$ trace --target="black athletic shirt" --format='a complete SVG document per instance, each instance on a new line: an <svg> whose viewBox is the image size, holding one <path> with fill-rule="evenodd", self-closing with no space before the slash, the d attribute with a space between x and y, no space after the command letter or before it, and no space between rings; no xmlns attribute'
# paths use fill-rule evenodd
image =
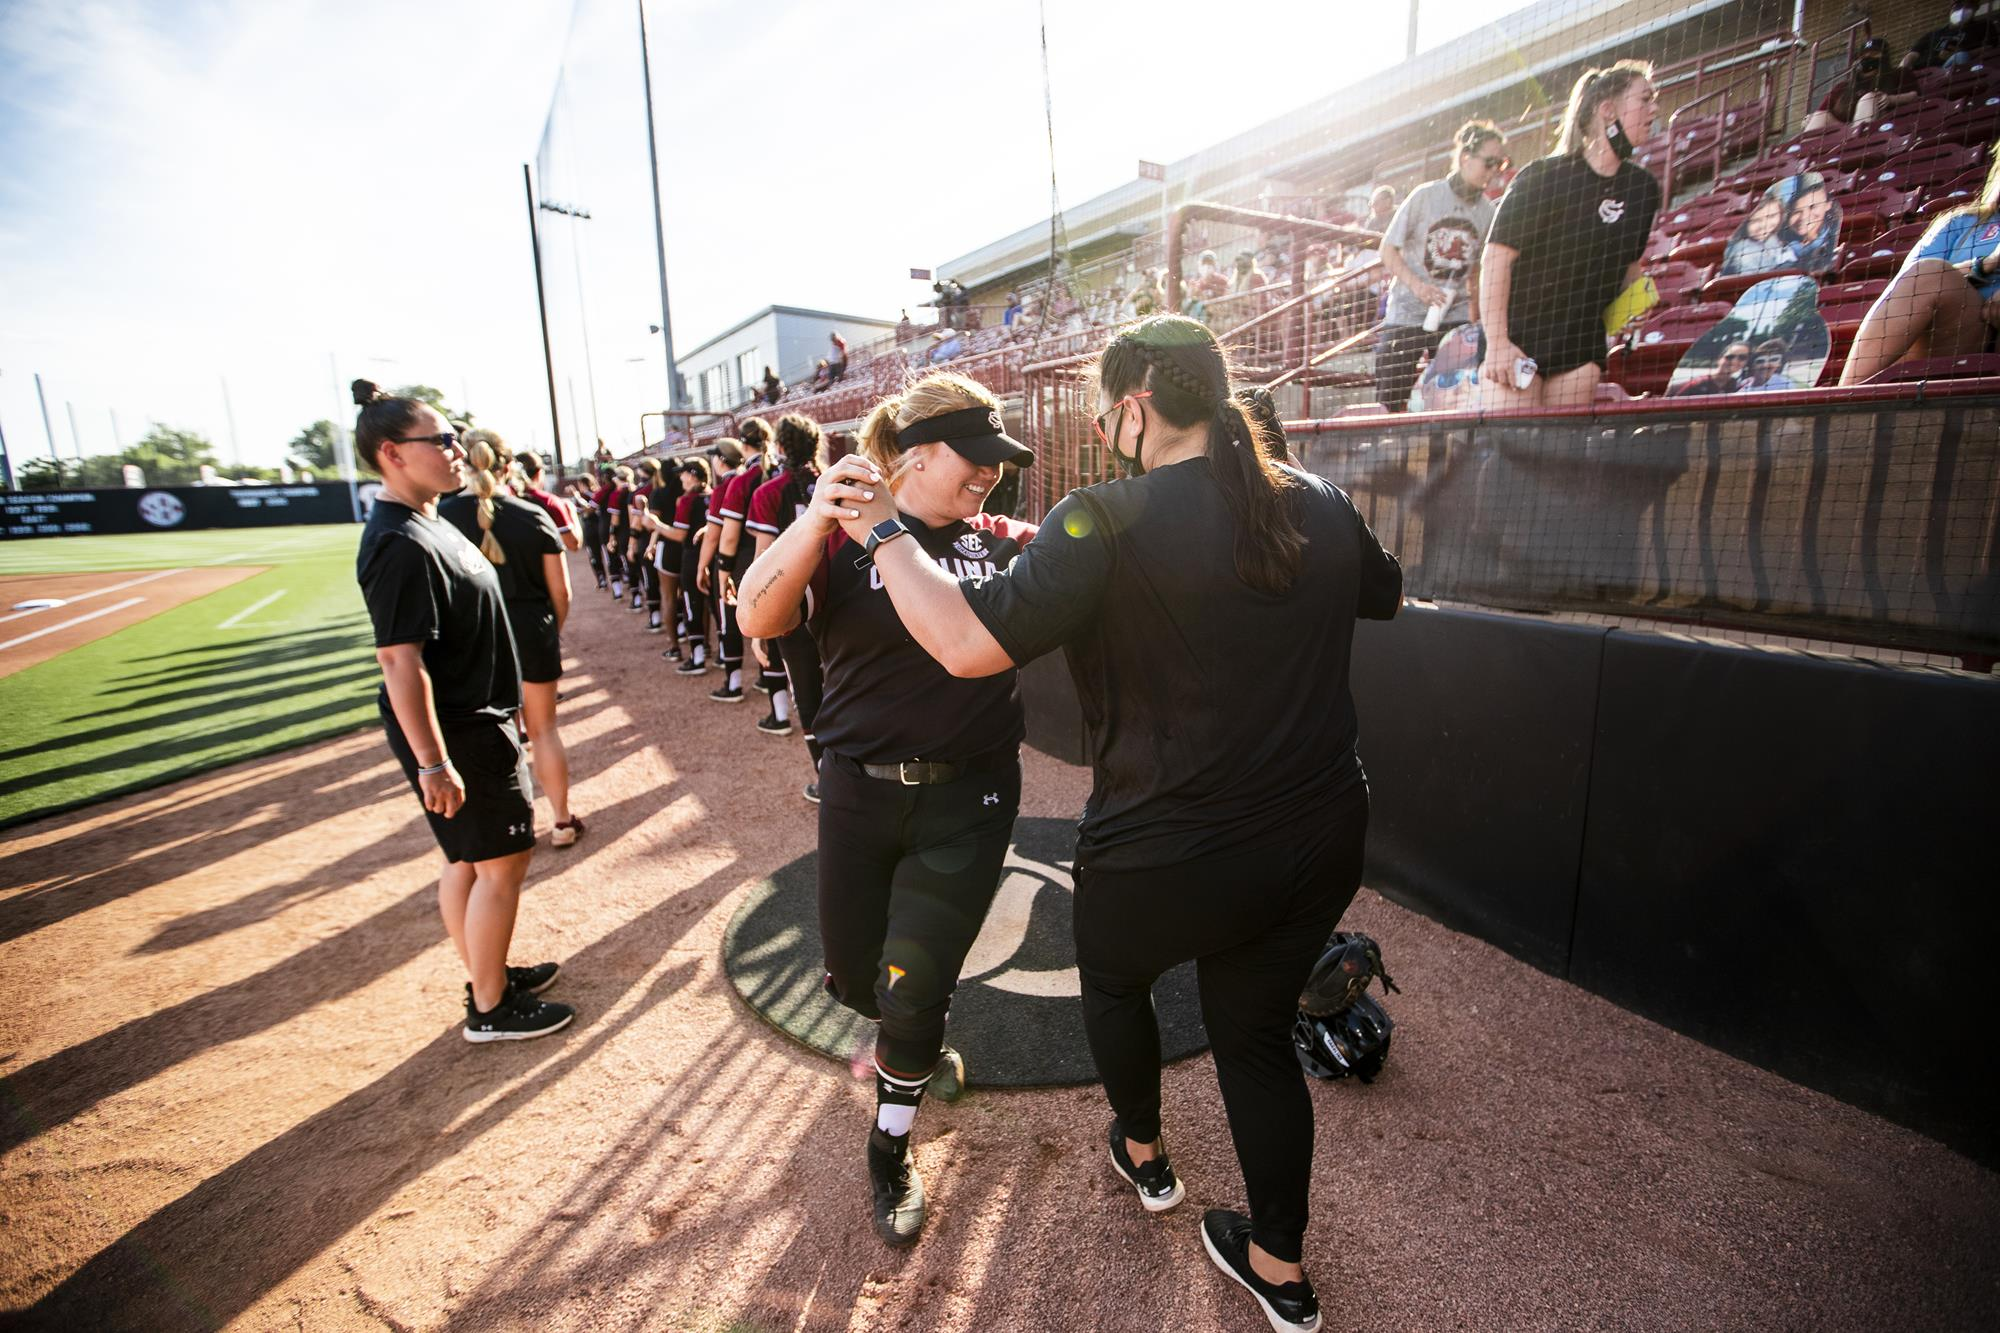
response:
<svg viewBox="0 0 2000 1333"><path fill-rule="evenodd" d="M357 578L373 623L376 647L419 642L441 723L505 718L521 706L520 673L515 645L506 617L498 574L484 556L449 522L422 514L384 496L377 497L365 526L357 558ZM387 706L386 684L380 697Z"/></svg>
<svg viewBox="0 0 2000 1333"><path fill-rule="evenodd" d="M630 531L630 503L634 487L620 482L613 490L609 502L609 508L613 531L621 538L628 536Z"/></svg>
<svg viewBox="0 0 2000 1333"><path fill-rule="evenodd" d="M1080 829L1078 860L1107 869L1141 869L1219 854L1286 833L1362 777L1348 673L1354 620L1392 617L1400 603L1402 574L1343 492L1324 479L1285 469L1302 484L1296 518L1307 541L1300 576L1284 596L1254 591L1235 574L1234 525L1205 457L1070 493L1041 525L1039 536L1008 569L983 582L961 581L967 601L1017 665L1064 645L1081 702L1095 779Z"/></svg>
<svg viewBox="0 0 2000 1333"><path fill-rule="evenodd" d="M1486 240L1518 250L1507 309L1508 337L1549 376L1591 363L1606 364L1605 310L1622 291L1625 269L1641 256L1662 199L1659 183L1634 162L1624 161L1612 176L1600 176L1580 156L1562 155L1538 158L1523 168L1500 203Z"/></svg>
<svg viewBox="0 0 2000 1333"><path fill-rule="evenodd" d="M507 559L496 567L504 601L509 605L522 605L545 610L552 606L542 556L563 551L558 531L546 510L530 502L496 494L493 531ZM438 513L475 546L481 545L482 534L478 525L478 497L464 492L441 500Z"/></svg>
<svg viewBox="0 0 2000 1333"><path fill-rule="evenodd" d="M824 675L823 697L813 730L824 748L863 763L886 764L914 760L957 762L1020 744L1026 731L1015 670L977 679L956 679L914 642L902 623L874 565L855 567L863 549L839 532L830 537L807 593L808 624L820 648ZM961 579L982 580L1007 567L1036 534L1034 526L983 514L933 530L903 513L914 540L948 572Z"/></svg>

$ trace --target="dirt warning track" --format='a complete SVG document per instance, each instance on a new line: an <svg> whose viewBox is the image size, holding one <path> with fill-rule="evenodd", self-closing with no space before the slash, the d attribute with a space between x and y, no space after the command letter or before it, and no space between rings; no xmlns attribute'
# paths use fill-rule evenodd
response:
<svg viewBox="0 0 2000 1333"><path fill-rule="evenodd" d="M871 1233L862 1155L872 1089L750 1013L721 968L722 929L753 884L814 845L802 743L757 735L750 710L709 704L714 677L674 678L639 623L580 582L563 714L588 835L571 851L536 850L513 961L562 960L554 997L578 1006L579 1022L548 1041L473 1047L458 1038L462 974L435 916L435 847L379 736L363 733L0 834L0 1302L34 1328L729 1330L1238 1330L1262 1326L1253 1306L1211 1270L1196 1233L1201 1208L1242 1205L1242 1189L1207 1056L1168 1068L1166 1132L1190 1197L1175 1213L1146 1216L1103 1160L1104 1104L1095 1087L985 1092L922 1111L915 1140L935 1213L920 1246L892 1254ZM1334 1329L1972 1328L1986 1323L2000 1293L2000 1178L1932 1141L1701 1047L1364 891L1348 920L1381 940L1398 983L1396 1047L1378 1083L1314 1085L1319 1143L1307 1256ZM1024 815L1073 818L1088 775L1029 752Z"/></svg>
<svg viewBox="0 0 2000 1333"><path fill-rule="evenodd" d="M259 573L264 567L246 566L71 574L38 574L0 577L0 676L9 675ZM64 605L34 610L15 610L20 603L43 598L63 600Z"/></svg>

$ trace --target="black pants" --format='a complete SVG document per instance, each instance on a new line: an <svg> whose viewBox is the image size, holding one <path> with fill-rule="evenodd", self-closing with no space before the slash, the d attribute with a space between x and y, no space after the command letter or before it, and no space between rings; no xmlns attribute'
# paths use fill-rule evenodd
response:
<svg viewBox="0 0 2000 1333"><path fill-rule="evenodd" d="M719 557L710 572L712 607L718 629L718 646L721 665L725 673L740 671L744 655L744 641L737 622L735 605L724 598L724 580L727 557ZM725 686L729 683L725 675Z"/></svg>
<svg viewBox="0 0 2000 1333"><path fill-rule="evenodd" d="M606 571L612 580L623 581L625 574L623 552L629 539L629 531L613 527L605 548Z"/></svg>
<svg viewBox="0 0 2000 1333"><path fill-rule="evenodd" d="M649 611L656 614L660 612L662 604L662 595L660 573L654 559L641 555L641 565L643 576L643 593L644 603Z"/></svg>
<svg viewBox="0 0 2000 1333"><path fill-rule="evenodd" d="M1202 1012L1253 1218L1253 1239L1275 1259L1297 1262L1306 1228L1314 1111L1290 1038L1304 981L1360 884L1368 808L1366 783L1356 783L1326 811L1305 821L1282 842L1221 857L1139 870L1103 871L1079 865L1076 875L1074 928L1088 1041L1113 1108L1128 1138L1146 1143L1160 1133L1160 1052L1150 989L1163 971L1195 958Z"/></svg>
<svg viewBox="0 0 2000 1333"><path fill-rule="evenodd" d="M691 538L679 544L681 555L681 599L686 635L691 650L696 645L703 645L704 654L707 640L707 595L701 593L696 582L699 552Z"/></svg>
<svg viewBox="0 0 2000 1333"><path fill-rule="evenodd" d="M947 1011L965 957L978 934L996 891L1019 803L1021 777L1018 755L991 771L970 773L953 783L911 786L866 776L840 756L828 754L819 776L818 906L829 991L844 1005L880 1023L875 1051L878 1066L895 1078L922 1079L935 1067L943 1044Z"/></svg>
<svg viewBox="0 0 2000 1333"><path fill-rule="evenodd" d="M1419 377L1420 362L1426 354L1434 353L1444 338L1460 325L1444 325L1436 333L1428 332L1420 326L1385 325L1378 334L1374 372L1377 400L1394 412L1407 412L1411 393Z"/></svg>
<svg viewBox="0 0 2000 1333"><path fill-rule="evenodd" d="M822 751L814 733L815 720L822 696L823 676L817 643L808 628L802 623L781 639L783 668L790 685L793 710L799 721L815 770L819 769Z"/></svg>
<svg viewBox="0 0 2000 1333"><path fill-rule="evenodd" d="M590 566L600 584L606 579L603 525L595 514L583 518L582 533Z"/></svg>

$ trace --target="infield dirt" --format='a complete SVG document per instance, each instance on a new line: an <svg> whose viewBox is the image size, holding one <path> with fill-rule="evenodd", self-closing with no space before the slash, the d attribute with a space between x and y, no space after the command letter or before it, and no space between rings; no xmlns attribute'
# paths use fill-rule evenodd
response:
<svg viewBox="0 0 2000 1333"><path fill-rule="evenodd" d="M747 885L813 847L803 744L756 734L752 709L710 705L714 677L673 677L635 616L580 591L562 719L590 832L574 850L537 849L514 961L562 960L555 997L580 1009L573 1029L545 1041L474 1048L457 1036L462 976L434 913L435 848L377 733L369 731L8 831L0 852L0 1296L23 1327L114 1329L1245 1329L1263 1326L1251 1304L1209 1267L1195 1232L1201 1208L1243 1204L1210 1062L1204 1055L1167 1071L1167 1133L1190 1196L1176 1213L1146 1216L1102 1159L1105 1108L1095 1088L981 1094L922 1111L916 1140L935 1215L913 1252L887 1252L869 1230L862 1152L872 1090L752 1016L723 976L721 931ZM1334 1329L1952 1328L1984 1325L2000 1296L2000 1179L1934 1142L1698 1046L1364 891L1348 918L1380 939L1399 983L1396 1050L1376 1085L1314 1085L1320 1135L1307 1259ZM1025 814L1073 816L1088 775L1029 752Z"/></svg>

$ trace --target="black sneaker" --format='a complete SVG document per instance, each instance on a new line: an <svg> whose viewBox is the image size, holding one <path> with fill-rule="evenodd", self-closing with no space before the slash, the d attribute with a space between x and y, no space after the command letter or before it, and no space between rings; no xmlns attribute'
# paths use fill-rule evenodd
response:
<svg viewBox="0 0 2000 1333"><path fill-rule="evenodd" d="M510 985L501 1000L491 1011L479 1012L468 992L466 1005L467 1013L462 1034L466 1041L476 1043L539 1038L561 1030L573 1020L576 1012L570 1006L541 1000Z"/></svg>
<svg viewBox="0 0 2000 1333"><path fill-rule="evenodd" d="M710 692L709 697L712 701L726 703L734 703L743 701L744 693L740 687L732 688L725 685Z"/></svg>
<svg viewBox="0 0 2000 1333"><path fill-rule="evenodd" d="M598 577L596 581L597 590L606 590L608 586L606 579L602 577Z"/></svg>
<svg viewBox="0 0 2000 1333"><path fill-rule="evenodd" d="M1309 1280L1276 1284L1268 1283L1253 1271L1248 1258L1252 1223L1248 1217L1230 1210L1212 1209L1205 1212L1202 1223L1202 1242L1214 1264L1254 1296L1275 1333L1314 1333L1321 1325L1316 1296Z"/></svg>
<svg viewBox="0 0 2000 1333"><path fill-rule="evenodd" d="M808 802L816 805L820 804L820 793L816 782L806 784L802 794Z"/></svg>
<svg viewBox="0 0 2000 1333"><path fill-rule="evenodd" d="M708 669L706 662L696 657L691 657L676 669L678 674L687 675L704 674Z"/></svg>
<svg viewBox="0 0 2000 1333"><path fill-rule="evenodd" d="M790 736L793 731L792 723L788 720L779 720L773 712L759 721L756 726L759 731L768 734L779 736Z"/></svg>
<svg viewBox="0 0 2000 1333"><path fill-rule="evenodd" d="M1109 1129L1109 1147L1112 1164L1119 1175L1135 1188L1142 1206L1149 1212L1164 1212L1176 1206L1184 1198L1184 1188L1176 1175L1164 1150L1144 1164L1135 1164L1130 1157L1122 1124L1114 1118Z"/></svg>
<svg viewBox="0 0 2000 1333"><path fill-rule="evenodd" d="M664 632L664 628L661 615L656 612L649 616L648 633L658 634Z"/></svg>
<svg viewBox="0 0 2000 1333"><path fill-rule="evenodd" d="M926 1089L926 1094L946 1103L952 1103L964 1097L967 1088L966 1067L962 1056L953 1048L946 1046L941 1051L940 1060L929 1080Z"/></svg>
<svg viewBox="0 0 2000 1333"><path fill-rule="evenodd" d="M867 1159L873 1195L873 1218L875 1229L885 1242L895 1247L906 1247L917 1242L925 1217L925 1196L922 1181L909 1157L909 1136L891 1136L877 1127L871 1129L867 1149Z"/></svg>
<svg viewBox="0 0 2000 1333"><path fill-rule="evenodd" d="M617 579L613 579L610 585L610 591L613 598L617 600L622 600L624 596L624 591L622 581Z"/></svg>
<svg viewBox="0 0 2000 1333"><path fill-rule="evenodd" d="M662 658L669 661L678 661L682 660L682 653L677 644L668 648L661 653Z"/></svg>
<svg viewBox="0 0 2000 1333"><path fill-rule="evenodd" d="M506 969L508 982L511 987L532 995L539 995L554 983L560 972L560 965L552 961L528 967L510 966Z"/></svg>

